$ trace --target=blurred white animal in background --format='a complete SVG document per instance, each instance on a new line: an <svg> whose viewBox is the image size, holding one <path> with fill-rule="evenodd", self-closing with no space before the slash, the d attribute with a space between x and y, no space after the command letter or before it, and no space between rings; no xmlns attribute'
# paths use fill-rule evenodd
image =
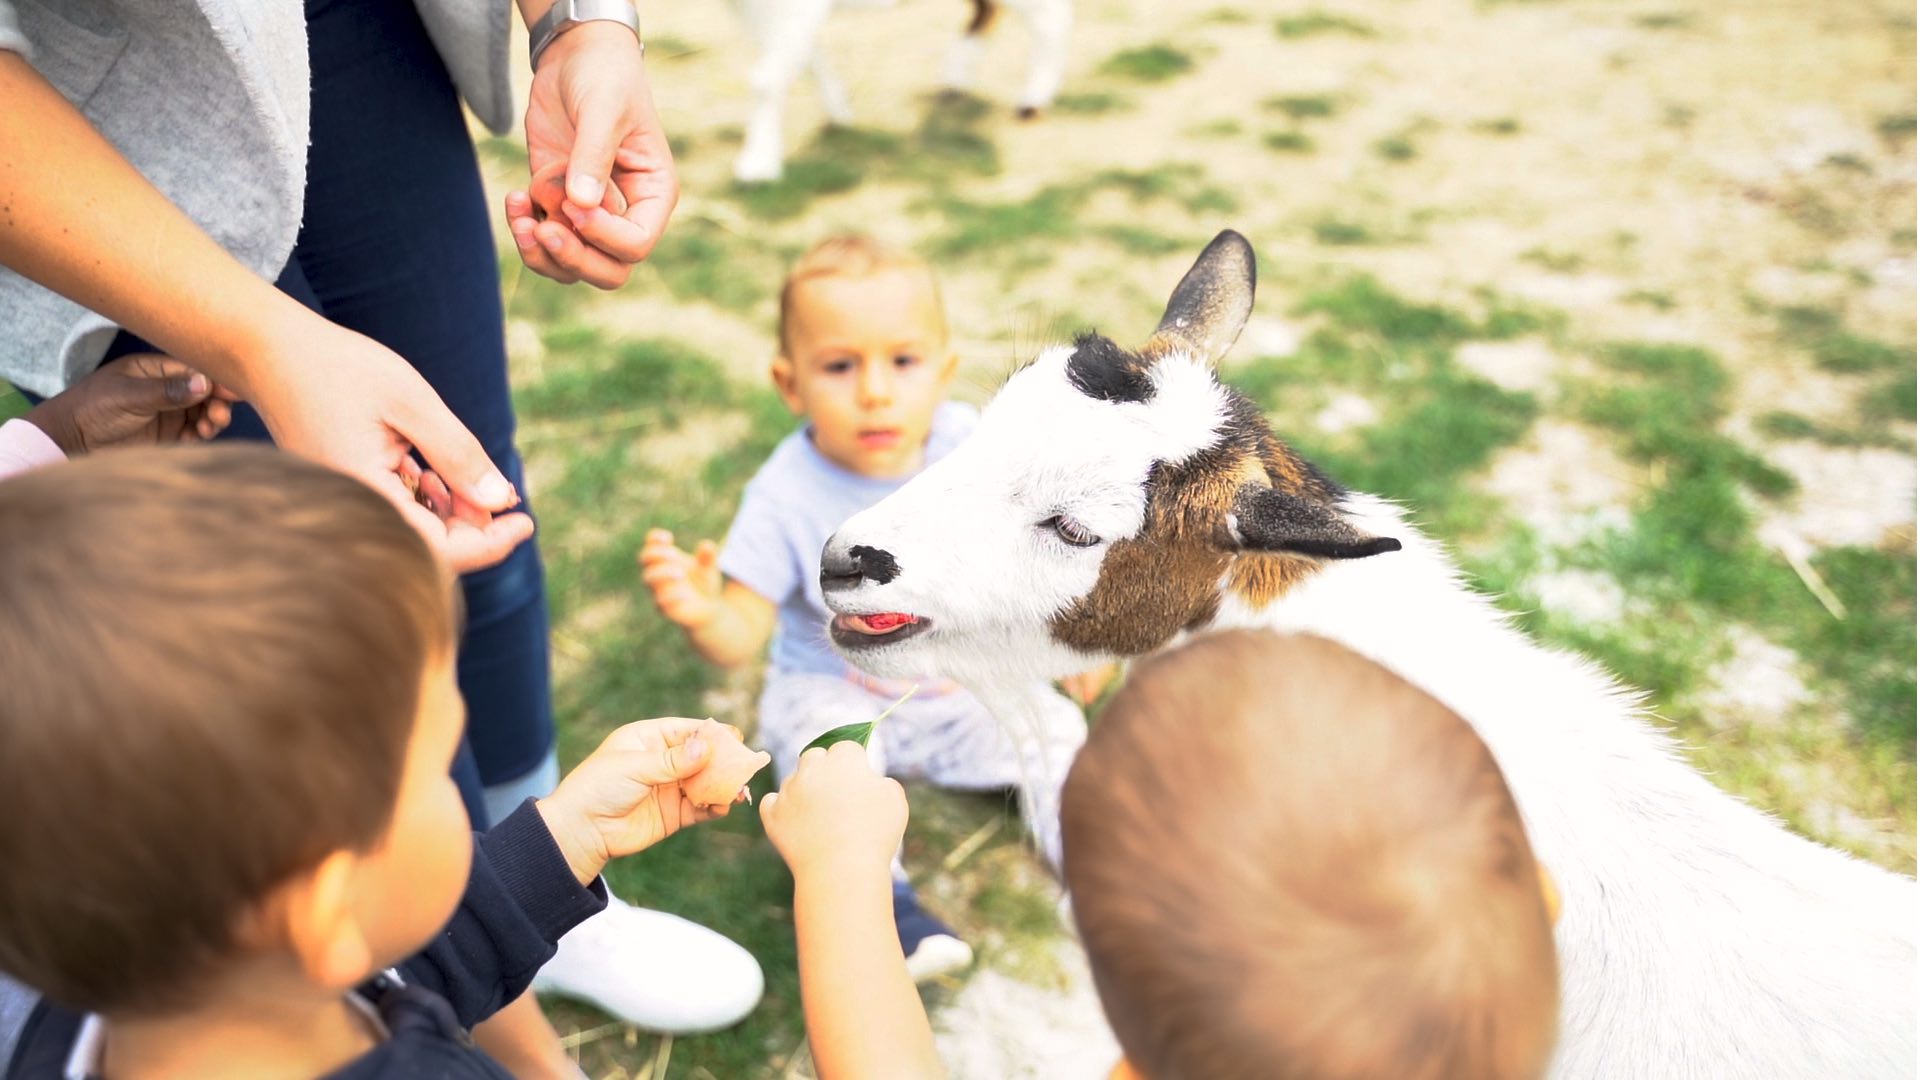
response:
<svg viewBox="0 0 1920 1080"><path fill-rule="evenodd" d="M787 94L804 69L811 74L828 120L834 124L851 124L852 112L845 88L821 51L819 37L829 14L837 8L849 10L892 6L892 0L739 0L740 11L760 53L749 78L755 101L734 171L736 179L748 183L778 180L782 174L784 157L782 125ZM1027 78L1016 102L1018 114L1027 120L1052 103L1064 80L1068 41L1073 19L1073 0L971 0L972 16L948 55L942 80L945 90L969 91L984 39L1003 7L1026 22L1031 40Z"/></svg>

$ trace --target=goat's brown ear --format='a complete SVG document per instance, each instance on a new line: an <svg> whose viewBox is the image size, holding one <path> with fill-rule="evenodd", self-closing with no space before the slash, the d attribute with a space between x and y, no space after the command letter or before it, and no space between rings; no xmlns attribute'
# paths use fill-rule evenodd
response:
<svg viewBox="0 0 1920 1080"><path fill-rule="evenodd" d="M1296 553L1321 558L1344 559L1360 558L1402 549L1396 538L1370 536L1357 529L1326 501L1290 494L1271 487L1250 485L1240 488L1228 523L1235 543L1243 550Z"/></svg>
<svg viewBox="0 0 1920 1080"><path fill-rule="evenodd" d="M1150 360L1178 350L1216 366L1241 334L1253 307L1256 275L1254 251L1248 241L1236 231L1226 229L1207 246L1173 292L1160 324L1140 351Z"/></svg>

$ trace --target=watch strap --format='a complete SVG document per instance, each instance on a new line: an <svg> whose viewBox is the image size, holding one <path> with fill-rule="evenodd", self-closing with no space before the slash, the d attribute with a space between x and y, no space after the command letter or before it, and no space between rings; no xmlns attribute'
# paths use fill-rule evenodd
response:
<svg viewBox="0 0 1920 1080"><path fill-rule="evenodd" d="M627 0L556 0L529 30L530 45L529 56L531 66L537 71L539 60L548 47L564 33L584 23L594 21L612 21L627 26L639 39L640 26L636 8Z"/></svg>

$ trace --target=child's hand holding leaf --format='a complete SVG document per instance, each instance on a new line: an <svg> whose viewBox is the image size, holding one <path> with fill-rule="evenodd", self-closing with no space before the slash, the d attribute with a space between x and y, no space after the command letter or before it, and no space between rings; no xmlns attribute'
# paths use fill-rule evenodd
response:
<svg viewBox="0 0 1920 1080"><path fill-rule="evenodd" d="M825 749L844 741L854 742L864 748L868 745L877 726L917 692L919 684L910 685L904 694L871 720L844 725L831 729L812 740L803 750Z"/></svg>
<svg viewBox="0 0 1920 1080"><path fill-rule="evenodd" d="M849 739L825 749L811 748L801 754L797 768L779 792L762 799L761 816L765 831L797 879L826 873L852 881L873 870L884 876L903 835L909 810L900 783L875 772L862 745Z"/></svg>

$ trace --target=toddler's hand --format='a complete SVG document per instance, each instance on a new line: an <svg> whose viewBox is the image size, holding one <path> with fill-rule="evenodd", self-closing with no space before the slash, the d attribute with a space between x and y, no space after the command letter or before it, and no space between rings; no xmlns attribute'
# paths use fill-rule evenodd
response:
<svg viewBox="0 0 1920 1080"><path fill-rule="evenodd" d="M638 558L643 580L651 589L656 604L670 620L687 629L698 629L710 623L718 612L722 590L722 576L717 566L718 548L711 540L701 541L691 554L676 547L671 533L660 528L649 531Z"/></svg>
<svg viewBox="0 0 1920 1080"><path fill-rule="evenodd" d="M141 353L124 356L104 365L29 412L26 419L46 433L69 456L121 445L149 445L210 439L226 427L231 415L230 394L184 362L157 353Z"/></svg>
<svg viewBox="0 0 1920 1080"><path fill-rule="evenodd" d="M802 754L796 769L779 792L763 799L760 813L766 833L797 879L812 873L838 873L840 868L880 867L883 872L901 842L909 812L902 785L873 771L864 747L847 740L825 749L811 749Z"/></svg>
<svg viewBox="0 0 1920 1080"><path fill-rule="evenodd" d="M662 718L633 722L615 730L537 806L561 850L583 884L592 880L608 860L641 851L684 827L717 816L694 805L686 796L680 782L705 768L713 748L695 734L704 721L680 718Z"/></svg>

